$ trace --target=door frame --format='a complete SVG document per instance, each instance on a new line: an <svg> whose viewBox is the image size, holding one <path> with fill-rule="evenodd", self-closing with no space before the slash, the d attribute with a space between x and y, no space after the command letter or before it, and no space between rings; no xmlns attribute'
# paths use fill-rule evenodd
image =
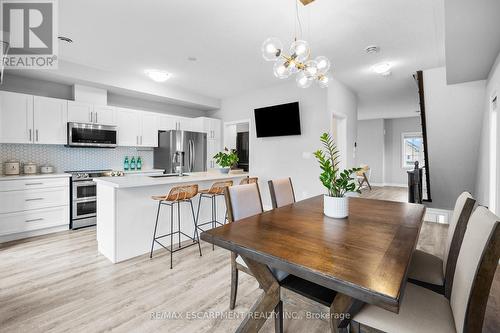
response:
<svg viewBox="0 0 500 333"><path fill-rule="evenodd" d="M224 144L226 137L226 128L229 126L245 123L248 123L249 129L249 165L248 174L249 172L250 174L253 163L252 162L253 153L252 144L252 125L251 120L250 118L247 118L238 120L231 121L227 121L223 122L223 130L222 143Z"/></svg>
<svg viewBox="0 0 500 333"><path fill-rule="evenodd" d="M338 150L340 154L340 158L341 162L340 161L339 167L341 170L345 169L347 165L348 154L347 121L348 118L346 114L342 113L343 112L332 111L330 117L330 130L337 146ZM338 128L340 125L340 129L334 128L336 123ZM338 134L336 136L335 133L338 130Z"/></svg>

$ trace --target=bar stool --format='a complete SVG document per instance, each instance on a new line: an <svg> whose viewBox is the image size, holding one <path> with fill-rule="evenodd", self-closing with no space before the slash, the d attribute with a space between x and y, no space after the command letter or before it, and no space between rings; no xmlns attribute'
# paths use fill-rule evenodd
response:
<svg viewBox="0 0 500 333"><path fill-rule="evenodd" d="M198 192L198 185L185 185L172 188L166 196L152 196L152 199L158 201L158 207L154 232L150 255L150 258L152 258L154 246L155 242L170 252L170 269L173 268L172 263L173 253L198 243L198 245L200 256L202 255L199 237L196 226L196 220L193 205L191 200ZM181 202L190 203L193 219L194 229L194 236L192 237L181 231L181 227L180 206ZM156 236L160 210L163 204L170 207L170 232L167 234ZM173 232L173 219L174 221L173 213L175 204L177 204L178 218L178 230ZM193 241L193 243L181 247L181 234ZM170 236L170 248L168 248L159 241L159 239ZM174 250L174 240L173 238L176 233L178 236L178 248Z"/></svg>
<svg viewBox="0 0 500 333"><path fill-rule="evenodd" d="M233 180L226 180L213 183L210 189L204 190L200 190L199 193L200 194L199 199L197 212L196 219L196 228L202 231L206 231L200 227L207 225L211 225L213 229L218 225L223 225L226 223L227 215L227 207L225 212L224 224L217 220L217 197L224 196L224 188L229 187L233 185ZM206 198L211 200L212 208L211 220L203 223L199 223L199 215L202 199L202 198ZM213 251L215 246L212 243Z"/></svg>
<svg viewBox="0 0 500 333"><path fill-rule="evenodd" d="M258 177L250 177L246 176L248 177L244 178L240 181L240 185L244 185L249 184L258 183Z"/></svg>

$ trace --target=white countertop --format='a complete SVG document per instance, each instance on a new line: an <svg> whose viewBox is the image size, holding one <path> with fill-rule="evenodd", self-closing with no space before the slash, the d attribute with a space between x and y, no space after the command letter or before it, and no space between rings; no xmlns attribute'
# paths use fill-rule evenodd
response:
<svg viewBox="0 0 500 333"><path fill-rule="evenodd" d="M159 173L163 173L164 170L162 169L143 169L141 170L132 170L122 171L127 175L144 174Z"/></svg>
<svg viewBox="0 0 500 333"><path fill-rule="evenodd" d="M117 188L125 188L144 187L173 184L186 183L193 183L205 181L211 181L235 178L242 178L248 176L248 173L235 173L223 174L219 172L196 172L192 173L187 173L189 176L178 177L178 176L158 178L152 178L145 174L129 175L122 177L105 177L95 178L94 181L99 185L109 186Z"/></svg>
<svg viewBox="0 0 500 333"><path fill-rule="evenodd" d="M27 175L23 174L19 175L0 175L0 181L10 180L29 179L35 179L56 178L69 177L72 175L65 173L54 173L50 174L41 174Z"/></svg>

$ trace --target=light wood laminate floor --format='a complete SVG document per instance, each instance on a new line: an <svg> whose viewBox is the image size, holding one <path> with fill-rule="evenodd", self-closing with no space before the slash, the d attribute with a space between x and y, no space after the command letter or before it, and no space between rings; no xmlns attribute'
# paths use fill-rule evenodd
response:
<svg viewBox="0 0 500 333"><path fill-rule="evenodd" d="M228 311L230 279L229 252L218 247L213 252L210 245L203 243L203 258L198 256L196 246L174 254L174 270L169 270L169 257L166 251L158 250L152 260L146 255L118 264L112 264L97 252L95 228L88 228L83 230L63 232L0 245L0 332L101 332L105 331L126 332L234 332L246 312L260 293L256 281L245 273L240 274L239 292L235 311ZM285 332L329 332L328 321L308 318L319 308L310 306L301 299L288 295L285 311L295 319L285 319ZM446 226L425 223L418 247L437 253L443 250L431 246L435 239L440 239L446 232ZM491 320L499 316L499 299L491 297L488 307L489 315L487 325L490 332L498 332L498 323ZM362 196L383 196L384 189L375 189ZM386 189L388 200L402 195L396 190ZM261 332L274 332L273 320L269 320ZM500 280L497 275L495 296L500 290Z"/></svg>

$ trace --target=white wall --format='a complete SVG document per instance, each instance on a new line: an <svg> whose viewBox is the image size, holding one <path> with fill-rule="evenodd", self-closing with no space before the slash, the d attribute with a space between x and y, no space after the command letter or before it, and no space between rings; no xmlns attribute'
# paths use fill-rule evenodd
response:
<svg viewBox="0 0 500 333"><path fill-rule="evenodd" d="M481 128L485 95L486 81L477 81L447 86L445 68L441 67L424 71L424 82L427 128L428 148L430 172L430 188L433 202L428 206L445 209L452 209L456 199L462 191L474 192Z"/></svg>
<svg viewBox="0 0 500 333"><path fill-rule="evenodd" d="M311 153L321 147L319 138L322 133L330 130L331 116L329 110L336 110L349 116L349 125L356 127L356 96L341 84L336 82L327 90L316 87L305 89L297 88L294 81L288 81L281 84L249 92L239 96L223 99L221 109L210 114L225 121L235 121L243 119L251 119L250 132L250 174L259 177L264 205L270 205L269 193L267 183L269 179L292 176L296 194L298 200L325 192L319 180L319 166ZM286 103L299 101L302 134L298 136L293 136L262 138L256 138L255 127L254 109L256 108ZM356 128L349 135L349 139L354 146Z"/></svg>
<svg viewBox="0 0 500 333"><path fill-rule="evenodd" d="M375 184L384 184L384 151L385 147L384 134L384 119L374 119L372 120L362 120L358 121L357 158L357 165L366 164L371 167L370 183Z"/></svg>
<svg viewBox="0 0 500 333"><path fill-rule="evenodd" d="M421 122L419 117L408 117L410 118L384 119L385 137L385 175L384 180L387 185L392 185L407 186L407 169L402 167L402 134L406 132L422 132Z"/></svg>
<svg viewBox="0 0 500 333"><path fill-rule="evenodd" d="M490 102L490 98L495 91L500 97L500 54L499 54L493 67L492 68L487 81L486 92L484 100L484 107L482 119L482 125L480 146L477 170L476 183L476 187L475 191L477 198L479 204L485 205L489 205L489 198L490 179L489 175L490 153ZM498 149L500 145L500 127L497 125L497 145ZM500 194L500 188L497 183L497 200ZM498 169L497 170L497 182L499 180ZM499 212L499 206L497 203L497 215ZM500 164L497 158L497 169ZM500 109L497 107L497 113L500 113ZM500 115L498 115L498 120L500 120ZM497 151L497 157L500 156Z"/></svg>

